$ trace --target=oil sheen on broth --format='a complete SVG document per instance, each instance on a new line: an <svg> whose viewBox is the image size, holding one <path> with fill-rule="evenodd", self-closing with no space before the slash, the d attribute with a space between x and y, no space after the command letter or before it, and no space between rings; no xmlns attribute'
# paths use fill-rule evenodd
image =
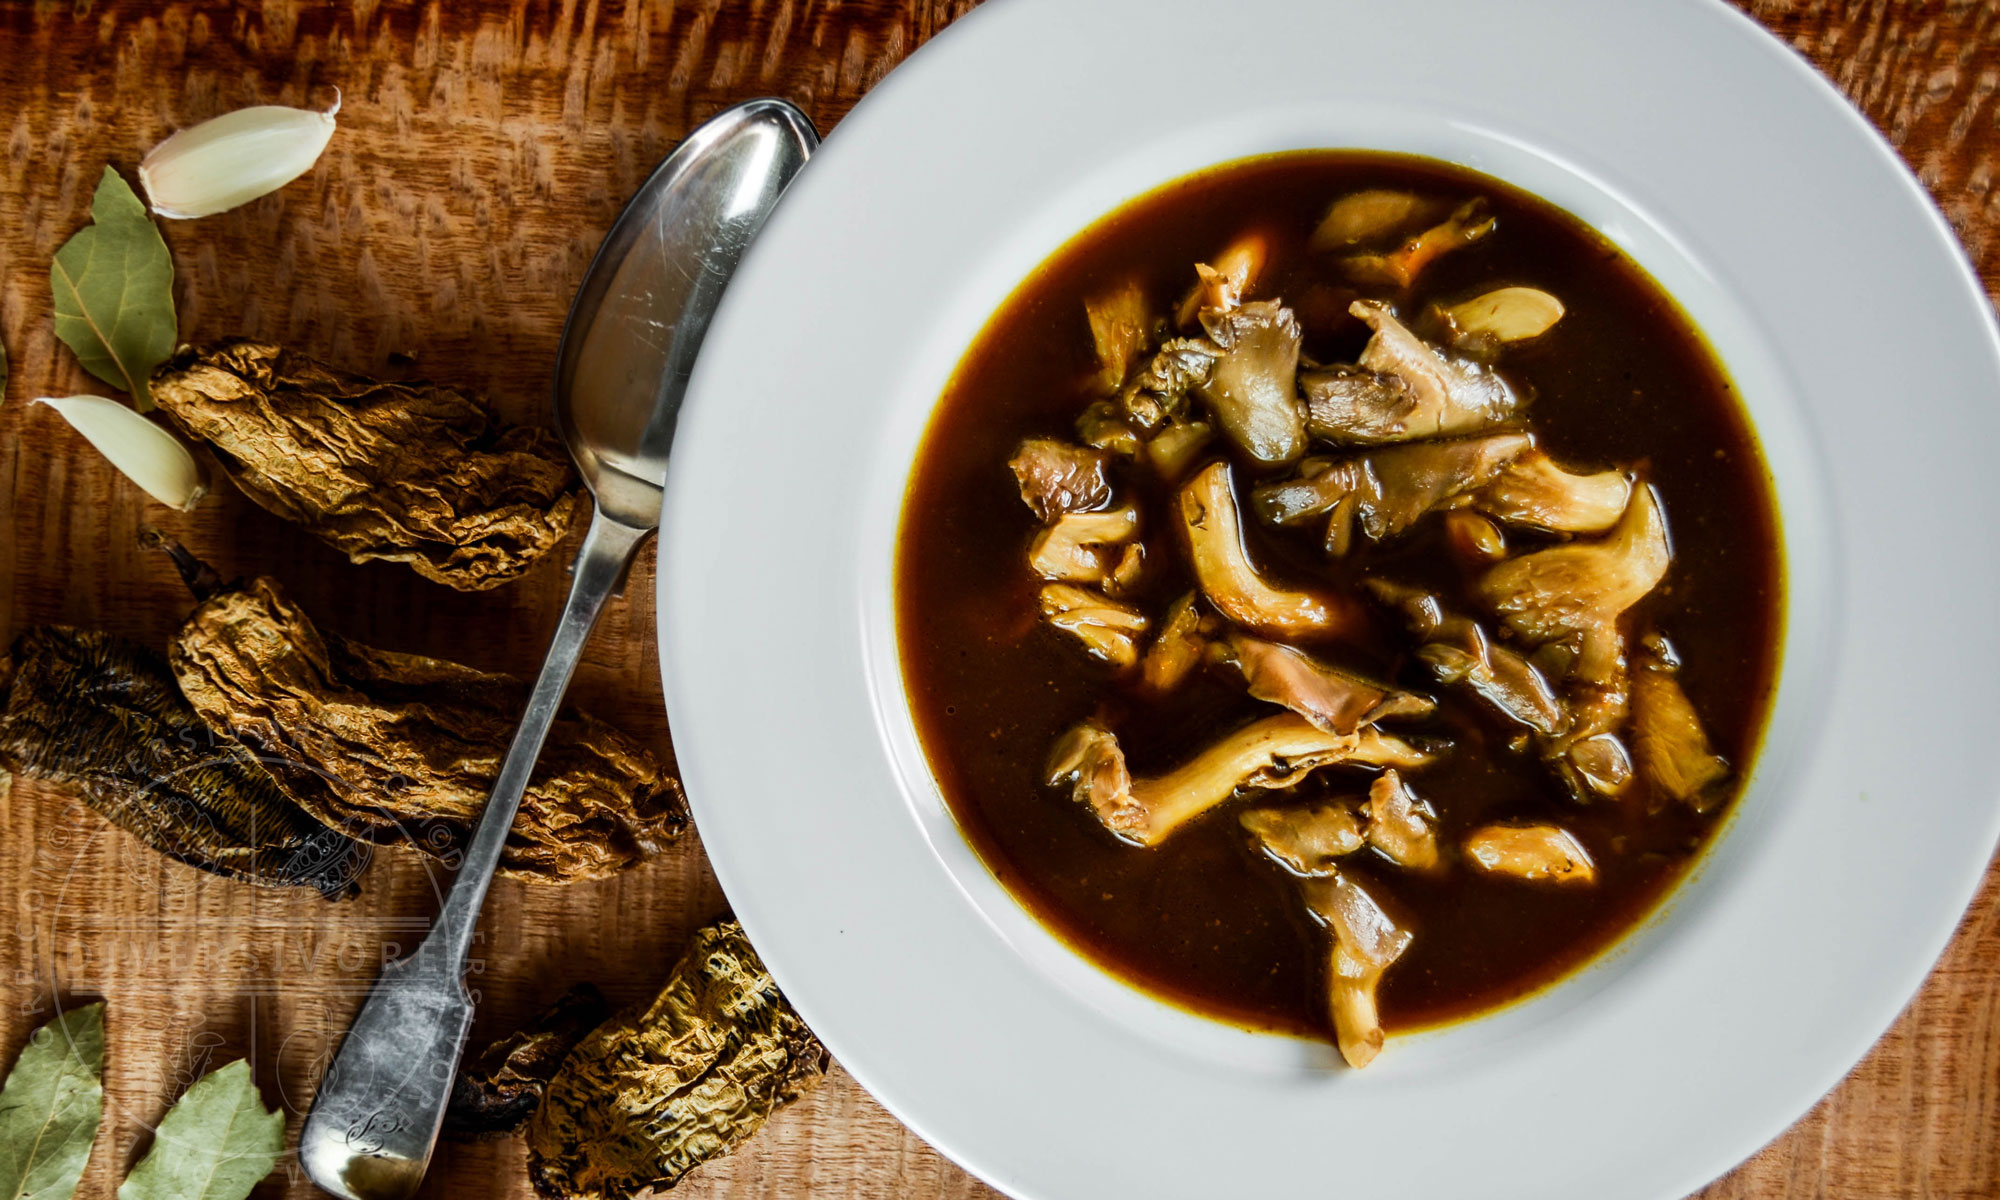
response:
<svg viewBox="0 0 2000 1200"><path fill-rule="evenodd" d="M931 421L906 497L896 568L900 656L922 744L950 808L990 869L1046 925L1110 971L1189 1008L1234 1022L1336 1039L1359 1066L1390 1031L1466 1016L1546 985L1637 923L1685 871L1734 800L1761 738L1780 641L1781 556L1767 471L1731 386L1689 321L1651 279L1578 219L1493 179L1424 159L1309 151L1230 164L1147 193L1081 233L1020 284L966 353ZM1229 769L1265 768L1186 821L1157 821L1158 780L1249 726L1343 744L1380 733L1371 765L1244 752ZM1190 516L1209 521L1233 497L1249 562L1270 592L1317 597L1321 619L1247 626L1192 564ZM1357 709L1289 719L1301 678L1315 695L1362 687ZM1178 600L1193 593L1178 643L1198 656L1178 681L1161 645ZM1047 490L1052 471L1094 461L1107 490ZM1378 764L1400 753L1429 759L1394 772L1420 809L1401 809ZM1428 842L1437 864L1393 853L1397 828ZM1017 480L1023 444L1068 457ZM1164 343L1197 380L1178 395L1158 348ZM1068 506L1092 511L1081 540L1055 532ZM1290 321L1299 331L1298 383L1282 360ZM1390 699L1356 721L1370 696L1352 675L1383 685Z"/></svg>

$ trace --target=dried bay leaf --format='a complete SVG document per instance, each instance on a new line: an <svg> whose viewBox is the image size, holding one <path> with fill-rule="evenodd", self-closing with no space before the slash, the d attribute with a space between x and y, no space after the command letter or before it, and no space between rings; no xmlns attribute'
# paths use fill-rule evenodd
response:
<svg viewBox="0 0 2000 1200"><path fill-rule="evenodd" d="M151 1149L118 1189L117 1200L242 1200L273 1170L284 1146L284 1115L265 1108L246 1060L239 1059L201 1077L172 1107L158 1125Z"/></svg>
<svg viewBox="0 0 2000 1200"><path fill-rule="evenodd" d="M106 166L91 205L92 224L78 231L55 253L50 272L55 311L54 331L92 375L129 393L141 413L153 407L148 382L151 373L174 352L177 325L172 293L173 269L168 249L142 202L115 170Z"/></svg>
<svg viewBox="0 0 2000 1200"><path fill-rule="evenodd" d="M182 696L162 656L141 645L106 634L47 624L25 630L0 659L0 769L76 787L86 805L161 853L211 873L271 886L308 886L331 898L353 894L369 850L319 823L285 797L271 775L242 745L214 734Z"/></svg>
<svg viewBox="0 0 2000 1200"><path fill-rule="evenodd" d="M795 1100L820 1080L829 1062L827 1053L779 991L736 921L727 920L697 930L657 999L614 1016L583 1039L550 1082L527 1128L530 1177L539 1195L550 1200L623 1200L647 1189L670 1189L699 1164L729 1152L755 1133L774 1111Z"/></svg>
<svg viewBox="0 0 2000 1200"><path fill-rule="evenodd" d="M337 830L384 844L407 844L450 861L487 801L529 693L525 681L427 657L374 649L319 630L270 578L213 591L192 613L170 646L170 661L184 697L211 727L261 750L268 760L295 765L274 772L278 784L299 807ZM607 875L658 854L685 830L688 812L679 784L645 746L589 714L568 705L559 712L530 781L501 857L501 873L543 882L568 882ZM204 568L181 552L177 560L193 585Z"/></svg>
<svg viewBox="0 0 2000 1200"><path fill-rule="evenodd" d="M35 1031L0 1089L0 1198L7 1200L64 1200L73 1195L87 1163L102 1113L102 1070L104 1049L103 1002L98 1002L61 1014Z"/></svg>
<svg viewBox="0 0 2000 1200"><path fill-rule="evenodd" d="M563 540L575 516L580 483L557 437L546 429L503 426L478 398L425 382L385 382L338 370L271 344L238 339L178 353L152 379L153 397L186 434L208 441L230 479L259 506L301 526L355 561L403 561L426 577L460 590L484 590L517 578Z"/></svg>
<svg viewBox="0 0 2000 1200"><path fill-rule="evenodd" d="M611 1013L607 1002L595 986L584 982L574 986L529 1025L495 1041L463 1065L456 1078L441 1130L444 1137L461 1141L497 1137L515 1129L532 1114L548 1084L579 1040L600 1024Z"/></svg>

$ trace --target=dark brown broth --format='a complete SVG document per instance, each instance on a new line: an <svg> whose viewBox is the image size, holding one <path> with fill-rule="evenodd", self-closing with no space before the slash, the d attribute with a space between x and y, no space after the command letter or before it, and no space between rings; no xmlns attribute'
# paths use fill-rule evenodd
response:
<svg viewBox="0 0 2000 1200"><path fill-rule="evenodd" d="M1569 312L1550 333L1501 356L1502 371L1534 396L1527 414L1543 445L1573 470L1634 466L1659 489L1676 552L1667 580L1634 616L1668 634L1686 662L1680 676L1718 751L1742 772L1757 750L1774 677L1781 608L1781 563L1770 483L1744 414L1704 342L1660 287L1590 228L1547 203L1476 173L1426 160L1355 152L1305 152L1234 163L1163 187L1105 217L1042 264L1000 308L962 360L930 424L906 497L897 566L898 628L904 675L927 758L962 828L994 874L1057 934L1121 976L1193 1009L1250 1025L1326 1036L1320 980L1325 936L1305 918L1294 884L1250 851L1235 819L1242 801L1221 807L1150 850L1114 841L1082 806L1040 780L1048 749L1061 732L1094 713L1109 717L1137 774L1162 769L1251 718L1278 711L1209 674L1158 705L1139 699L1068 637L1041 623L1024 551L1036 528L1005 463L1024 436L1070 437L1096 363L1081 301L1134 276L1162 310L1192 283L1192 267L1253 226L1274 235L1274 255L1252 294L1291 303L1306 328L1306 354L1322 361L1352 361L1367 331L1346 316L1343 280L1304 240L1333 197L1367 187L1395 187L1452 199L1486 196L1499 220L1491 237L1431 264L1402 312L1519 282L1557 294ZM1454 752L1410 781L1441 813L1443 842L1487 819L1540 816L1562 821L1592 850L1601 872L1595 888L1534 887L1457 868L1440 880L1414 878L1362 853L1343 862L1417 934L1382 986L1383 1017L1392 1030L1448 1020L1502 1003L1564 975L1632 927L1688 867L1725 809L1699 819L1677 805L1650 817L1628 804L1576 805L1534 756L1507 752L1491 718L1427 678L1391 619L1377 645L1327 647L1328 657L1440 698L1440 714L1424 731L1452 736ZM1343 581L1363 572L1465 594L1431 519L1407 538L1330 565L1311 535L1281 535L1246 519L1253 555L1281 577ZM1125 469L1119 494L1139 499L1151 574L1137 603L1155 616L1191 583L1171 533L1168 489ZM1363 793L1368 777L1332 768L1280 800Z"/></svg>

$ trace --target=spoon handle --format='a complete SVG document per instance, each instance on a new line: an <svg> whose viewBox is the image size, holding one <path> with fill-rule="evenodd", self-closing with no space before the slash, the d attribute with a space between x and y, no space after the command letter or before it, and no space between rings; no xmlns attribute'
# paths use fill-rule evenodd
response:
<svg viewBox="0 0 2000 1200"><path fill-rule="evenodd" d="M435 923L415 952L385 967L322 1080L300 1136L299 1156L307 1175L322 1189L350 1200L398 1200L413 1193L423 1177L444 1112L474 1007L462 981L478 915L527 784L590 632L636 549L652 531L623 525L598 511L579 552L566 605L515 736Z"/></svg>

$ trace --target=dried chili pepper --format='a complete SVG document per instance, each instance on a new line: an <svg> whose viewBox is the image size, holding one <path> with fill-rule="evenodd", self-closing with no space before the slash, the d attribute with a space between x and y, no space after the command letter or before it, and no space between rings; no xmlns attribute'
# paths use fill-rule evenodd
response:
<svg viewBox="0 0 2000 1200"><path fill-rule="evenodd" d="M449 861L484 807L530 689L513 676L483 672L442 660L376 649L321 632L269 577L215 589L213 573L176 546L167 547L201 600L170 645L169 660L182 692L208 725L297 768L274 772L279 785L297 805L336 829L373 842L409 844ZM500 872L543 882L567 882L606 875L655 855L684 831L688 811L679 784L644 745L575 707L564 707L555 721L503 851Z"/></svg>
<svg viewBox="0 0 2000 1200"><path fill-rule="evenodd" d="M445 1137L459 1139L484 1139L513 1131L535 1110L547 1085L577 1043L610 1015L609 1004L595 986L580 982L527 1026L494 1042L459 1070L441 1130Z"/></svg>
<svg viewBox="0 0 2000 1200"><path fill-rule="evenodd" d="M658 997L602 1023L579 1043L550 1082L527 1128L530 1177L539 1195L552 1200L622 1200L648 1188L669 1189L697 1165L729 1152L756 1132L773 1112L807 1092L825 1072L830 1057L782 995L734 920L711 925L697 931Z"/></svg>
<svg viewBox="0 0 2000 1200"><path fill-rule="evenodd" d="M312 818L284 796L270 775L245 748L211 730L181 696L162 656L142 645L99 632L49 625L26 629L0 661L0 769L76 786L87 805L155 850L205 871L267 885L313 887L329 898L352 895L369 851Z"/></svg>
<svg viewBox="0 0 2000 1200"><path fill-rule="evenodd" d="M307 529L357 562L379 559L406 562L426 577L461 590L484 590L518 577L565 537L577 506L578 479L556 436L544 429L501 426L480 400L432 383L379 381L335 369L267 343L238 339L180 352L155 373L150 389L159 406L186 434L209 442L224 470L243 492L262 507Z"/></svg>

